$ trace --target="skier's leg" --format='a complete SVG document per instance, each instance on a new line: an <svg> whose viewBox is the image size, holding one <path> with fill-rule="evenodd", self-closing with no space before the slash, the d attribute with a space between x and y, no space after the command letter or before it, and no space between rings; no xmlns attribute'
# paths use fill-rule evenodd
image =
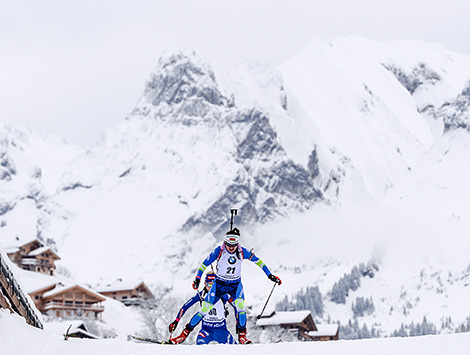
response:
<svg viewBox="0 0 470 355"><path fill-rule="evenodd" d="M239 282L236 295L235 304L237 311L237 329L239 344L252 344L251 340L246 338L246 316L245 303L243 287L241 282Z"/></svg>
<svg viewBox="0 0 470 355"><path fill-rule="evenodd" d="M179 344L185 341L185 340L194 328L192 327L188 324L187 323L185 327L183 330L180 335L169 339L174 344Z"/></svg>
<svg viewBox="0 0 470 355"><path fill-rule="evenodd" d="M230 332L230 331L227 330L227 344L237 344L237 343L234 338Z"/></svg>
<svg viewBox="0 0 470 355"><path fill-rule="evenodd" d="M200 310L192 317L189 323L189 326L193 329L197 326L204 316L211 311L215 304L218 300L218 297L216 297L216 283L214 282L210 290L202 304L202 306Z"/></svg>
<svg viewBox="0 0 470 355"><path fill-rule="evenodd" d="M214 328L215 338L219 344L237 344L235 340L227 328L223 328L215 330Z"/></svg>
<svg viewBox="0 0 470 355"><path fill-rule="evenodd" d="M209 344L209 343L211 340L210 334L208 331L201 329L197 337L196 344L199 345L204 345Z"/></svg>
<svg viewBox="0 0 470 355"><path fill-rule="evenodd" d="M237 313L237 329L246 329L246 316L245 303L243 286L241 282L239 282L235 297L235 301L234 301Z"/></svg>

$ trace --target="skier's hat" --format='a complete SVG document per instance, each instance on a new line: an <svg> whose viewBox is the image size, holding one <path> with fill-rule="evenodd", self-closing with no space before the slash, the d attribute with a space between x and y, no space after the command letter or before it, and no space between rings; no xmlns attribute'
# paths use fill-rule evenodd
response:
<svg viewBox="0 0 470 355"><path fill-rule="evenodd" d="M224 240L225 244L233 246L237 245L239 242L240 231L236 228L234 228L226 233Z"/></svg>
<svg viewBox="0 0 470 355"><path fill-rule="evenodd" d="M210 271L206 274L205 279L205 283L210 283L214 282L214 281L216 278L216 273L212 271Z"/></svg>

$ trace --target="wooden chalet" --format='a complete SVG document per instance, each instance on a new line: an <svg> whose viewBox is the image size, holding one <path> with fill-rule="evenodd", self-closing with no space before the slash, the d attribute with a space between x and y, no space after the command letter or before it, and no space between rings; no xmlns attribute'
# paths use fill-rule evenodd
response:
<svg viewBox="0 0 470 355"><path fill-rule="evenodd" d="M338 340L339 338L339 325L337 324L319 324L317 327L317 331L311 331L307 334L315 340L313 341L321 341Z"/></svg>
<svg viewBox="0 0 470 355"><path fill-rule="evenodd" d="M43 273L49 275L53 275L56 268L55 265L55 261L60 260L60 257L49 247L43 245L37 238L23 243L18 240L11 243L5 248L9 259L21 268L26 270Z"/></svg>
<svg viewBox="0 0 470 355"><path fill-rule="evenodd" d="M255 324L263 329L267 327L278 326L296 333L298 338L303 341L314 341L337 340L339 339L338 330L338 325L334 324L329 324L325 326L321 325L317 326L314 321L311 312L307 310L300 311L292 311L278 312L274 311L269 315L261 317Z"/></svg>
<svg viewBox="0 0 470 355"><path fill-rule="evenodd" d="M140 281L136 282L123 282L120 278L116 282L108 284L105 286L97 288L97 292L104 296L120 301L126 305L137 305L146 300L154 299L154 296L144 282Z"/></svg>
<svg viewBox="0 0 470 355"><path fill-rule="evenodd" d="M60 283L56 283L32 292L30 294L37 307L43 314L59 318L100 318L104 308L101 303L106 300L102 296L80 285L66 286Z"/></svg>

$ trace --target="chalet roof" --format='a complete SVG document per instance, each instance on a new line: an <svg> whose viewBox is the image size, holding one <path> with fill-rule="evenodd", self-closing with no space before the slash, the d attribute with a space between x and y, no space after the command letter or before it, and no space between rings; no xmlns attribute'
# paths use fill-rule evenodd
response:
<svg viewBox="0 0 470 355"><path fill-rule="evenodd" d="M49 291L45 292L41 297L46 298L54 296L63 293L67 291L78 287L79 288L83 290L84 292L92 295L100 301L104 301L105 299L103 296L83 286L77 285L77 284L70 286L64 286L63 284L57 283L59 284L56 284L55 288Z"/></svg>
<svg viewBox="0 0 470 355"><path fill-rule="evenodd" d="M28 255L29 256L33 257L39 255L44 252L48 252L52 253L55 258L59 260L60 260L60 258L51 248L47 246L43 246L30 252Z"/></svg>
<svg viewBox="0 0 470 355"><path fill-rule="evenodd" d="M20 247L15 247L9 246L11 247L5 247L4 250L7 254L7 255L16 253L17 252L20 250Z"/></svg>
<svg viewBox="0 0 470 355"><path fill-rule="evenodd" d="M36 241L42 246L43 244L36 238L22 238L18 239L13 239L3 242L4 249L10 253L10 250L14 250L15 249L19 250L19 248L23 246L31 243Z"/></svg>
<svg viewBox="0 0 470 355"><path fill-rule="evenodd" d="M337 324L316 324L318 330L316 331L312 331L308 332L308 335L313 337L326 336L334 336L338 333L339 325Z"/></svg>
<svg viewBox="0 0 470 355"><path fill-rule="evenodd" d="M311 316L311 311L307 310L301 311L292 311L278 312L274 312L269 316L263 317L256 322L257 327L258 326L278 325L285 324L294 324L303 322L310 314Z"/></svg>
<svg viewBox="0 0 470 355"><path fill-rule="evenodd" d="M147 289L147 287L143 281L121 281L117 280L117 281L102 286L98 286L96 289L97 292L111 292L122 291L133 290L137 288L143 284Z"/></svg>

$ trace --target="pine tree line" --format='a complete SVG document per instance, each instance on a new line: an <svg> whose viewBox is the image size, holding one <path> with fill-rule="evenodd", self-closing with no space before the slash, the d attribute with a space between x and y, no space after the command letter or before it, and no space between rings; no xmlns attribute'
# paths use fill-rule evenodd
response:
<svg viewBox="0 0 470 355"><path fill-rule="evenodd" d="M352 303L352 309L354 318L361 317L372 314L375 312L375 307L373 303L372 297L364 299L363 297L357 297L355 302Z"/></svg>
<svg viewBox="0 0 470 355"><path fill-rule="evenodd" d="M443 320L441 324L441 332L446 329L450 332L461 333L466 332L470 332L470 316L468 317L467 317L465 322L462 323L456 327L454 325L451 317L448 317Z"/></svg>
<svg viewBox="0 0 470 355"><path fill-rule="evenodd" d="M304 310L310 310L313 316L323 317L324 308L323 303L323 297L317 285L312 287L308 287L304 290L303 288L297 293L293 297L291 302L286 295L283 300L277 303L275 307L276 311Z"/></svg>
<svg viewBox="0 0 470 355"><path fill-rule="evenodd" d="M331 300L332 301L338 304L345 304L350 290L355 291L360 287L361 283L361 278L367 276L373 279L375 272L379 270L378 266L374 262L370 262L366 265L362 263L358 266L353 267L350 274L346 274L337 282L333 285L332 289L328 294Z"/></svg>
<svg viewBox="0 0 470 355"><path fill-rule="evenodd" d="M408 325L404 325L403 322L399 329L394 331L391 335L393 337L407 337L437 334L437 329L435 325L427 320L428 319L424 316L421 323L414 324L414 322Z"/></svg>
<svg viewBox="0 0 470 355"><path fill-rule="evenodd" d="M457 327L456 332L457 333L470 332L470 316L466 318L466 323L462 323L461 325Z"/></svg>
<svg viewBox="0 0 470 355"><path fill-rule="evenodd" d="M346 340L361 339L376 338L380 337L380 333L373 325L370 331L365 323L360 327L358 320L356 319L353 321L349 320L348 324L344 325L339 324L339 335L340 339Z"/></svg>

